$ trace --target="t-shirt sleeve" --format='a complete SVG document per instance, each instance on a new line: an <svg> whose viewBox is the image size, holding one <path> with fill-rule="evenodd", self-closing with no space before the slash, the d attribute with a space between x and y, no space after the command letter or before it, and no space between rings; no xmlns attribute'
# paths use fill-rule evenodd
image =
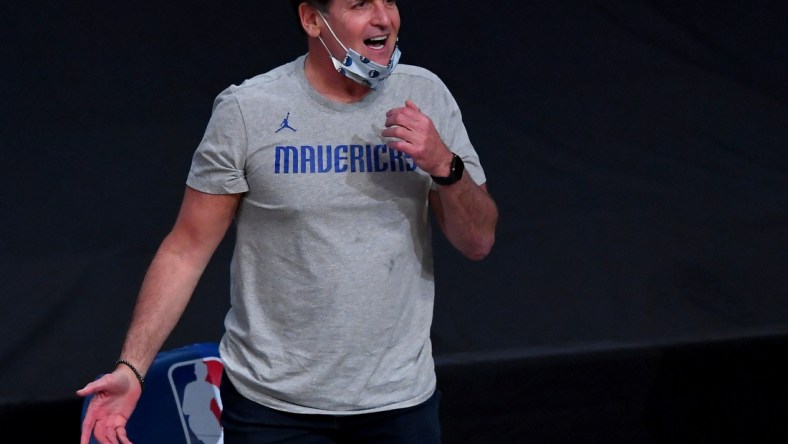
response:
<svg viewBox="0 0 788 444"><path fill-rule="evenodd" d="M482 184L486 182L486 176L479 159L478 154L472 144L462 119L462 114L456 101L446 86L443 85L443 104L444 111L443 116L439 123L438 130L442 139L449 149L463 159L464 167L476 184ZM433 183L432 188L438 187Z"/></svg>
<svg viewBox="0 0 788 444"><path fill-rule="evenodd" d="M247 134L240 106L236 97L232 92L232 88L229 88L217 96L213 107L212 114L203 137L193 156L190 170L186 182L189 187L210 194L232 194L248 192L249 188L245 175L244 167L246 159L247 147Z"/></svg>

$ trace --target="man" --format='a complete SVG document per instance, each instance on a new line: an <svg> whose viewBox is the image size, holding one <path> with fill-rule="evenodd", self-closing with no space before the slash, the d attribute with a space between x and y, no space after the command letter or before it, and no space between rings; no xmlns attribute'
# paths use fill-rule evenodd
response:
<svg viewBox="0 0 788 444"><path fill-rule="evenodd" d="M456 103L442 82L426 69L398 64L399 11L394 0L291 0L308 41L308 54L219 94L205 135L194 155L181 208L172 231L165 237L145 277L116 369L77 392L80 396L94 395L82 426L82 444L93 434L101 442L130 442L124 427L141 394L143 376L180 317L208 261L234 219L237 233L231 268L231 302L220 347L225 370L221 386L223 438L227 444L281 442L345 442L440 443L435 372L429 335L434 297L430 214L452 245L471 260L484 259L494 243L497 209L486 189L485 176L462 123Z"/></svg>

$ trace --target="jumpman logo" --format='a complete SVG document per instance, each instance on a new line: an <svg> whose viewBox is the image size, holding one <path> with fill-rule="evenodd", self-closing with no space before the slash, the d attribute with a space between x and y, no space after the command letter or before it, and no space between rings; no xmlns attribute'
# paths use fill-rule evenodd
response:
<svg viewBox="0 0 788 444"><path fill-rule="evenodd" d="M280 125L279 129L274 132L277 133L282 130L286 128L287 128L293 131L293 132L297 131L297 130L289 125L288 121L290 113L288 112L286 117L285 117Z"/></svg>

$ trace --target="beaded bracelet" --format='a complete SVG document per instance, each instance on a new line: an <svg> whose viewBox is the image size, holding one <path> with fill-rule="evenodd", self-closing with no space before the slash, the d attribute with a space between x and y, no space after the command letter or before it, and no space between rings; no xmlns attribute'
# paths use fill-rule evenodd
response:
<svg viewBox="0 0 788 444"><path fill-rule="evenodd" d="M134 365L133 365L128 361L124 359L120 359L115 362L115 366L117 367L117 365L121 364L125 365L131 369L135 375L139 382L141 387L141 391L144 391L144 379L140 372L138 371Z"/></svg>

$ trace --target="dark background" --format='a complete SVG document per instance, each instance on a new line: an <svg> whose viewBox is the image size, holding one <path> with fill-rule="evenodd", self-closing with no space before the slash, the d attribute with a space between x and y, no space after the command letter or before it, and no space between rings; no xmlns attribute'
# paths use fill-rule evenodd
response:
<svg viewBox="0 0 788 444"><path fill-rule="evenodd" d="M501 213L497 241L491 256L478 264L464 259L436 235L437 296L433 335L448 442L671 442L691 436L693 442L743 442L757 428L776 442L787 436L779 411L788 405L785 358L788 346L788 3L780 1L572 0L490 2L433 0L399 3L403 22L400 41L404 63L426 66L441 77L456 96ZM201 138L215 97L222 89L295 58L306 50L286 2L240 1L86 2L5 2L0 6L1 198L0 285L0 422L15 427L26 417L64 419L58 436L77 441L80 401L73 393L116 360L144 269L176 216L192 153ZM217 252L167 348L219 339L226 307L231 234Z"/></svg>

